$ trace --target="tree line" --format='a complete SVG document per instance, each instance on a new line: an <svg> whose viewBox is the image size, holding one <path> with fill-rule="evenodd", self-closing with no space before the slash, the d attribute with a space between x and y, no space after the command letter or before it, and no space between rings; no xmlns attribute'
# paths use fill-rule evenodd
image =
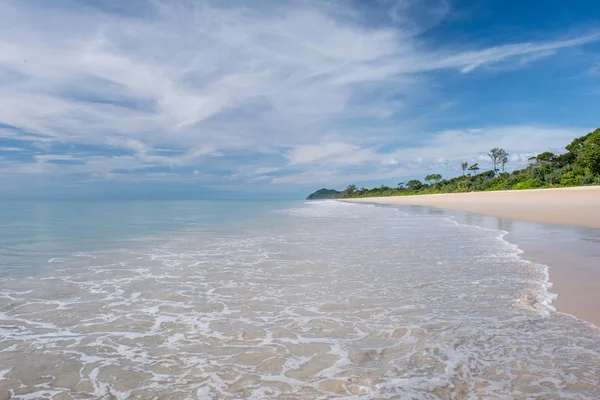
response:
<svg viewBox="0 0 600 400"><path fill-rule="evenodd" d="M377 188L357 188L355 184L350 184L335 197L344 198L445 193L456 193L474 191L515 190L554 187L562 187L592 185L600 185L600 128L588 134L575 139L565 147L566 153L556 154L547 151L529 158L526 168L515 170L510 173L506 172L506 166L509 162L509 153L501 148L493 148L488 154L493 169L480 173L480 167L478 163L461 162L462 175L445 180L440 173L433 173L424 177L424 181L413 179L406 182L399 182L396 187L390 187L383 185Z"/></svg>

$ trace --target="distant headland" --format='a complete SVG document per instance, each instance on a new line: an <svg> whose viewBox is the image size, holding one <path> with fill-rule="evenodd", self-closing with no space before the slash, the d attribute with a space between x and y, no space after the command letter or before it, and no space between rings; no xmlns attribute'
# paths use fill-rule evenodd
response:
<svg viewBox="0 0 600 400"><path fill-rule="evenodd" d="M305 199L310 200L315 200L332 199L339 198L341 192L331 189L322 188L311 194Z"/></svg>

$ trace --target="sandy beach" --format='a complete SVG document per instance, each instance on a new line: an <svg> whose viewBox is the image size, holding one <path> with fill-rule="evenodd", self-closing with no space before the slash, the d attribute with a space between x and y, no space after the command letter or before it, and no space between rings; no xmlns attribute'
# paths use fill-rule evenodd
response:
<svg viewBox="0 0 600 400"><path fill-rule="evenodd" d="M449 210L469 212L502 219L531 222L540 224L529 238L515 236L514 241L525 251L524 256L532 261L543 263L549 266L550 279L553 285L551 291L558 295L553 304L559 311L571 314L600 326L600 282L600 207L600 186L569 188L448 194L350 199L345 201L396 205L429 206ZM578 229L585 229L584 233L574 233ZM507 238L510 242L512 233Z"/></svg>
<svg viewBox="0 0 600 400"><path fill-rule="evenodd" d="M346 201L402 205L427 205L452 210L467 211L490 216L534 222L586 227L600 229L600 186L510 191L479 192L410 196L376 197L370 198L350 199Z"/></svg>

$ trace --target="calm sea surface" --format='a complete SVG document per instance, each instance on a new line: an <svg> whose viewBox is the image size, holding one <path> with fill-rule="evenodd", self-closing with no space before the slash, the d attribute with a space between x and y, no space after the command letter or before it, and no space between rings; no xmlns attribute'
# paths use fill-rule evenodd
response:
<svg viewBox="0 0 600 400"><path fill-rule="evenodd" d="M0 399L435 399L521 398L542 399L600 399L600 329L552 309L545 267L522 259L518 248L504 240L505 231L461 224L456 218L422 209L382 207L334 202L220 201L67 201L0 203Z"/></svg>

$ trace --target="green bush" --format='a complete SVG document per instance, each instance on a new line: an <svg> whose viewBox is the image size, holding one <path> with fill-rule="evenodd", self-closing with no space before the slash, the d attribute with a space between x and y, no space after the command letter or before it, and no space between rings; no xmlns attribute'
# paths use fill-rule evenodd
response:
<svg viewBox="0 0 600 400"><path fill-rule="evenodd" d="M551 184L555 185L560 183L563 175L563 171L559 170L555 170L546 175L545 180L547 182Z"/></svg>
<svg viewBox="0 0 600 400"><path fill-rule="evenodd" d="M549 164L543 164L541 165L536 167L531 170L531 178L541 180L543 181L546 180L546 176L552 173L552 166Z"/></svg>
<svg viewBox="0 0 600 400"><path fill-rule="evenodd" d="M527 174L521 174L519 175L511 175L511 177L506 181L507 189L511 189L512 187L518 183L526 180L529 179Z"/></svg>
<svg viewBox="0 0 600 400"><path fill-rule="evenodd" d="M579 185L592 185L596 183L596 180L594 176L589 174L581 177L580 177L579 181Z"/></svg>
<svg viewBox="0 0 600 400"><path fill-rule="evenodd" d="M570 171L563 174L560 180L560 185L563 186L577 186L579 183L580 178L582 178L582 176L578 174L574 171Z"/></svg>
<svg viewBox="0 0 600 400"><path fill-rule="evenodd" d="M489 181L486 183L490 186L485 190L490 191L494 191L501 190L509 188L506 184L508 180L500 178L496 178L494 179Z"/></svg>
<svg viewBox="0 0 600 400"><path fill-rule="evenodd" d="M538 188L544 186L543 182L541 180L537 179L527 179L516 184L511 188L514 190L521 190Z"/></svg>

